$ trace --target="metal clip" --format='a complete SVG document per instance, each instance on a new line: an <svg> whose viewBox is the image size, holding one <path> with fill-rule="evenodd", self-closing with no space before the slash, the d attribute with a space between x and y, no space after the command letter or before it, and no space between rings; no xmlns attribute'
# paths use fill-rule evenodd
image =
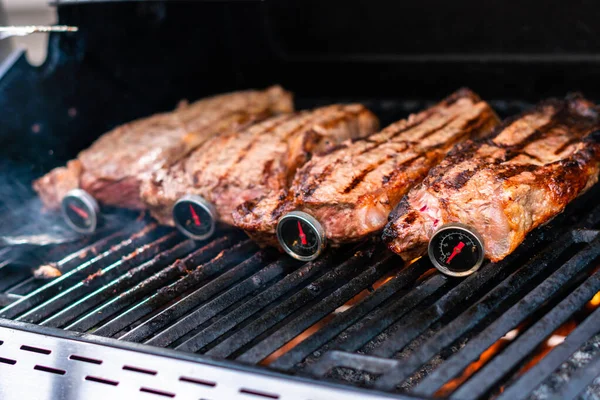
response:
<svg viewBox="0 0 600 400"><path fill-rule="evenodd" d="M46 26L31 25L29 26L14 26L0 27L0 40L8 38L14 36L25 36L34 33L59 32L59 33L66 32L76 32L80 29L78 27L62 25Z"/></svg>

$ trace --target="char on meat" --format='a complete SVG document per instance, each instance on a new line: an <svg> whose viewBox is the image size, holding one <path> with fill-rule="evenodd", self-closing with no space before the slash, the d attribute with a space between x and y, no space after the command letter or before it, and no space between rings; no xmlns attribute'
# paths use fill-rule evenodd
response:
<svg viewBox="0 0 600 400"><path fill-rule="evenodd" d="M382 236L391 250L410 260L425 253L429 239L440 226L446 223L459 222L475 228L483 238L486 256L495 263L513 252L531 230L545 223L564 210L566 205L593 185L598 179L600 160L600 141L597 135L589 135L600 129L600 116L597 107L579 96L570 96L563 100L548 100L518 117L506 121L488 138L476 141L468 141L457 147L435 168L429 174L422 184L412 189L393 212Z"/></svg>
<svg viewBox="0 0 600 400"><path fill-rule="evenodd" d="M200 195L215 205L221 221L232 225L231 212L241 203L288 187L296 169L303 164L314 154L327 153L346 140L364 137L378 130L378 119L361 104L329 106L307 111L273 117L242 130L214 137L192 152L189 156L170 167L157 170L150 179L143 181L141 188L141 198L154 217L164 224L173 224L171 210L177 199L186 194Z"/></svg>
<svg viewBox="0 0 600 400"><path fill-rule="evenodd" d="M168 167L210 138L220 133L246 126L275 114L293 112L293 104L291 94L277 85L261 91L253 90L224 94L200 100L188 105L182 105L175 111L155 115L134 121L118 127L102 136L87 149L81 152L75 160L69 161L66 167L58 167L34 182L33 186L48 209L57 209L67 192L76 188L81 188L87 191L101 203L135 209L143 208L139 193L140 182L154 171Z"/></svg>
<svg viewBox="0 0 600 400"><path fill-rule="evenodd" d="M314 216L323 226L328 240L334 244L356 241L382 229L387 221L388 214L410 188L422 180L433 166L437 164L456 143L487 133L498 123L497 117L489 105L468 89L461 89L435 106L390 125L380 132L365 139L344 144L329 154L315 157L298 171L289 191L273 192L259 199L242 204L234 213L235 224L245 230L255 239L265 243L276 244L275 231L278 220L284 213L294 210L305 211Z"/></svg>

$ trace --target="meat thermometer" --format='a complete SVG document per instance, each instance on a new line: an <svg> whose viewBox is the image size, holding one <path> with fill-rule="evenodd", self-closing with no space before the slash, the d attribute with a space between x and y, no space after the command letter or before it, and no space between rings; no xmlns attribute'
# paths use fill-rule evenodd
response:
<svg viewBox="0 0 600 400"><path fill-rule="evenodd" d="M316 259L322 252L326 245L326 238L324 229L316 219L307 213L299 211L293 211L284 215L278 222L276 231L278 240L285 252L294 258L303 261L310 261Z"/></svg>
<svg viewBox="0 0 600 400"><path fill-rule="evenodd" d="M212 236L214 232L218 215L215 207L201 196L188 194L180 198L173 207L172 212L173 218L177 228L185 235L190 238L196 240L203 240Z"/></svg>
<svg viewBox="0 0 600 400"><path fill-rule="evenodd" d="M429 241L428 250L428 256L435 267L443 273L450 276L459 277L470 275L479 269L482 264L484 257L484 249L483 240L476 230L466 225L458 223L449 223L443 225L437 230Z"/></svg>
<svg viewBox="0 0 600 400"><path fill-rule="evenodd" d="M62 199L61 208L63 217L67 224L74 230L81 233L91 233L95 231L97 227L99 219L99 206L96 199L84 190L80 189L73 189Z"/></svg>

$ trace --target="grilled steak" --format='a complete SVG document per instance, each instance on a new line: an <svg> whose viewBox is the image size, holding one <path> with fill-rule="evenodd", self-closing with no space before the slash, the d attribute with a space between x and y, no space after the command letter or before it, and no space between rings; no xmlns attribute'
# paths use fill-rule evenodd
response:
<svg viewBox="0 0 600 400"><path fill-rule="evenodd" d="M279 112L293 112L292 95L276 85L263 91L245 91L225 94L201 100L189 105L184 105L172 112L164 113L141 119L118 127L102 136L87 149L81 152L76 159L69 162L66 167L58 167L33 183L35 188L47 209L57 209L62 199L69 190L76 188L83 188L102 203L135 209L144 207L139 198L139 185L141 180L156 170L169 166L211 137L219 133L245 126Z"/></svg>
<svg viewBox="0 0 600 400"><path fill-rule="evenodd" d="M459 221L476 229L483 238L486 257L495 262L501 260L513 251L524 239L528 232L550 220L564 209L567 204L597 181L600 161L600 137L591 134L600 128L600 117L594 105L580 97L572 96L563 101L553 100L544 102L532 110L504 123L487 139L476 141L469 141L455 148L428 176L423 183L410 191L391 216L383 236L390 249L408 259L424 254L429 239L442 224Z"/></svg>
<svg viewBox="0 0 600 400"><path fill-rule="evenodd" d="M256 202L244 203L234 214L234 222L256 239L271 244L275 243L274 230L279 219L286 211L299 210L312 214L324 227L328 240L334 244L358 240L383 228L389 213L411 186L421 181L432 167L439 162L455 143L490 131L498 122L496 115L490 107L471 91L462 89L435 106L391 125L382 131L365 139L346 144L330 154L314 158L298 171L289 192L273 193Z"/></svg>
<svg viewBox="0 0 600 400"><path fill-rule="evenodd" d="M142 183L142 199L155 217L163 224L172 224L171 208L178 198L186 194L199 194L216 206L221 221L232 224L231 211L241 203L287 187L296 169L308 160L313 153L327 152L345 140L367 136L377 130L378 124L377 118L361 104L347 105L334 105L308 111L274 117L238 132L221 135L210 140L172 167L159 170L148 180Z"/></svg>

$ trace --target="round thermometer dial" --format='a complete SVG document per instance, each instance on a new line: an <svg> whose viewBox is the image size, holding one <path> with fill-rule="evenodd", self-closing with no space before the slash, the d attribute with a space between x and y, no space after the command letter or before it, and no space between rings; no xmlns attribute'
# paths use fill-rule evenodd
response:
<svg viewBox="0 0 600 400"><path fill-rule="evenodd" d="M429 257L436 268L445 274L458 277L469 275L478 270L482 263L484 258L484 250L483 241L480 236L474 229L462 224L454 223L441 226L429 241L428 252Z"/></svg>
<svg viewBox="0 0 600 400"><path fill-rule="evenodd" d="M173 207L173 218L178 229L185 235L196 240L203 240L209 238L214 232L217 219L217 213L215 207L201 196L195 195L186 195L177 201Z"/></svg>
<svg viewBox="0 0 600 400"><path fill-rule="evenodd" d="M320 223L313 217L306 213L298 211L293 211L283 216L279 221L277 227L277 237L279 242L286 253L295 258L302 261L308 261L316 259L324 249L326 242L325 233Z"/></svg>
<svg viewBox="0 0 600 400"><path fill-rule="evenodd" d="M68 225L77 232L86 233L94 232L98 224L99 206L96 200L88 193L81 189L74 189L67 193L67 194L63 199L61 205L63 217Z"/></svg>

